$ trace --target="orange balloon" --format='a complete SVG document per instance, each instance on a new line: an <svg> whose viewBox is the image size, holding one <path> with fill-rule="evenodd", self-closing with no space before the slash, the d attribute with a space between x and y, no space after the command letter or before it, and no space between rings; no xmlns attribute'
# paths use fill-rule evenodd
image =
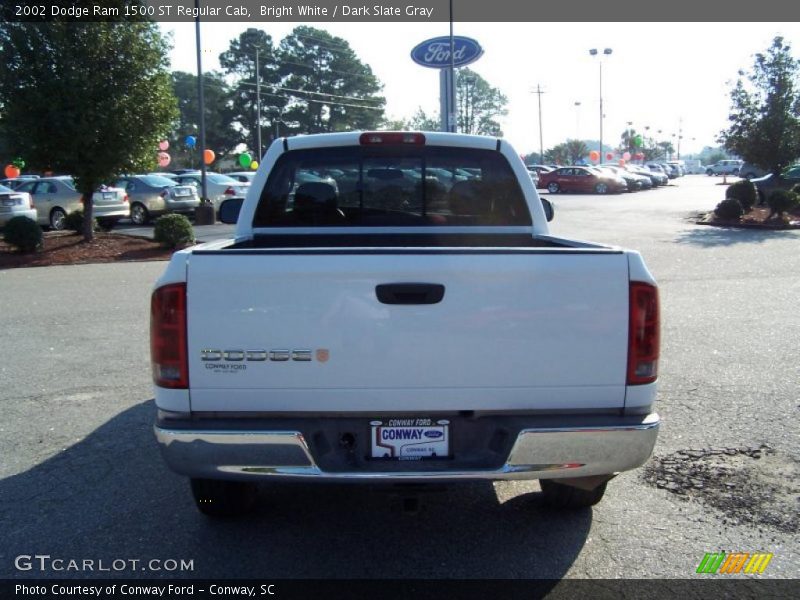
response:
<svg viewBox="0 0 800 600"><path fill-rule="evenodd" d="M591 161L595 162L599 160L600 156L599 152L593 150L589 153L589 157Z"/></svg>
<svg viewBox="0 0 800 600"><path fill-rule="evenodd" d="M10 164L5 167L4 173L7 178L14 178L18 177L21 173L20 169L16 165Z"/></svg>
<svg viewBox="0 0 800 600"><path fill-rule="evenodd" d="M621 166L624 166L626 164L626 160L624 159L619 159L618 163L620 167Z"/></svg>
<svg viewBox="0 0 800 600"><path fill-rule="evenodd" d="M215 154L213 150L209 149L205 149L204 152L204 161L206 165L209 165L214 162L215 158Z"/></svg>

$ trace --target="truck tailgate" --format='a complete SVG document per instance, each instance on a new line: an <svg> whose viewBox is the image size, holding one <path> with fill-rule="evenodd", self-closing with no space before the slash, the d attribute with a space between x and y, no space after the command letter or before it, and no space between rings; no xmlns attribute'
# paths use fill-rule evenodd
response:
<svg viewBox="0 0 800 600"><path fill-rule="evenodd" d="M196 252L188 259L187 292L190 397L192 411L335 412L397 413L415 411L569 409L617 408L624 406L628 326L628 262L623 251L562 251L508 248L473 251L424 250L236 251ZM434 304L387 304L378 300L377 285L411 283L444 285L444 297Z"/></svg>

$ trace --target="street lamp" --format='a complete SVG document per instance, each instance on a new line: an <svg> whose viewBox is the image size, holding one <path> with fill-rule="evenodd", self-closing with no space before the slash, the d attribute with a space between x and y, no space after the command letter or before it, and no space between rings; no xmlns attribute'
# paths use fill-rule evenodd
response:
<svg viewBox="0 0 800 600"><path fill-rule="evenodd" d="M595 47L589 50L590 55L598 57L599 61L599 106L600 128L600 132L599 149L602 162L603 150L603 107L602 84L602 64L603 62L602 57L604 55L609 57L612 53L612 48L606 48L602 51L602 56L599 52Z"/></svg>
<svg viewBox="0 0 800 600"><path fill-rule="evenodd" d="M580 110L581 102L575 100L574 105L576 108L576 139L580 140Z"/></svg>

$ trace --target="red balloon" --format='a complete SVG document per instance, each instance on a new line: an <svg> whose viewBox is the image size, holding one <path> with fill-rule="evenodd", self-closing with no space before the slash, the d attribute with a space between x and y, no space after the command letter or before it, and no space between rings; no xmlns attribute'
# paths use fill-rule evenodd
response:
<svg viewBox="0 0 800 600"><path fill-rule="evenodd" d="M158 162L159 166L163 168L168 166L171 162L171 158L169 154L165 152L160 152L158 155Z"/></svg>
<svg viewBox="0 0 800 600"><path fill-rule="evenodd" d="M592 162L596 162L598 161L600 157L600 153L597 151L593 150L589 152L589 157Z"/></svg>
<svg viewBox="0 0 800 600"><path fill-rule="evenodd" d="M7 178L14 178L18 177L21 173L20 169L16 165L10 164L5 167L4 173Z"/></svg>
<svg viewBox="0 0 800 600"><path fill-rule="evenodd" d="M610 152L609 151L606 155L606 159L610 161L611 160L613 160L614 156L614 154Z"/></svg>

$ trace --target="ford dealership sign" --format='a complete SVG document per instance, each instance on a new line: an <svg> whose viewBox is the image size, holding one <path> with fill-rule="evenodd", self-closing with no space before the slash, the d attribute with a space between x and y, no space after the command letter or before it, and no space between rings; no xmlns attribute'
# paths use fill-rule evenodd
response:
<svg viewBox="0 0 800 600"><path fill-rule="evenodd" d="M411 52L411 58L418 64L425 67L441 69L449 67L451 63L450 50L450 36L443 36L424 41L415 47ZM483 54L483 50L477 41L468 37L454 36L453 41L453 67L459 67L467 65L477 60Z"/></svg>

